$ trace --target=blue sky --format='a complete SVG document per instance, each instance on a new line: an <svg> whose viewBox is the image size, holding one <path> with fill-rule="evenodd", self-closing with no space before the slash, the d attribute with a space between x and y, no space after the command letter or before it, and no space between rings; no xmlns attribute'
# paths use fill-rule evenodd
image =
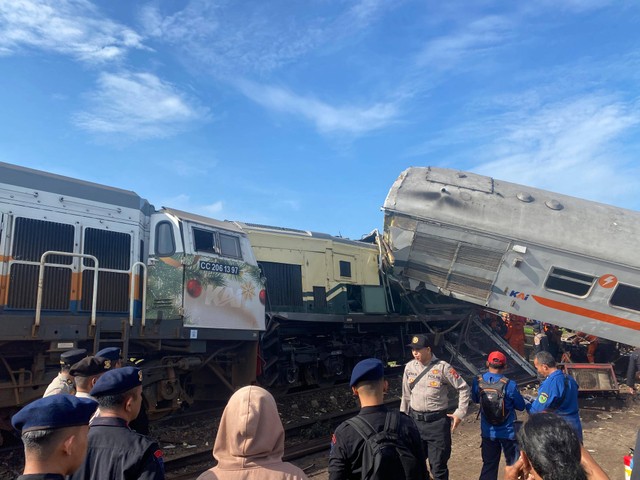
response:
<svg viewBox="0 0 640 480"><path fill-rule="evenodd" d="M640 5L631 1L580 0L500 1L302 0L176 1L0 0L0 160L132 190L159 206L169 206L219 218L300 228L357 238L383 225L381 206L398 173L410 166L438 166L467 170L506 180L639 210L640 172Z"/></svg>

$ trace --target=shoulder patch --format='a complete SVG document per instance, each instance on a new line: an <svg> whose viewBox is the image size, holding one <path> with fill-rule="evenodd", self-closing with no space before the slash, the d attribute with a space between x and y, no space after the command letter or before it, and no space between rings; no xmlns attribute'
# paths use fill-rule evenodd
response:
<svg viewBox="0 0 640 480"><path fill-rule="evenodd" d="M548 399L548 394L546 393L541 393L538 398L539 403L544 404Z"/></svg>
<svg viewBox="0 0 640 480"><path fill-rule="evenodd" d="M460 377L456 370L452 367L451 369L450 367L449 374L452 376L456 379L460 378Z"/></svg>
<svg viewBox="0 0 640 480"><path fill-rule="evenodd" d="M154 457L158 459L159 459L163 457L163 453L162 450L159 449L154 452Z"/></svg>
<svg viewBox="0 0 640 480"><path fill-rule="evenodd" d="M332 434L331 443L333 445L335 445L337 440L335 434L336 433Z"/></svg>

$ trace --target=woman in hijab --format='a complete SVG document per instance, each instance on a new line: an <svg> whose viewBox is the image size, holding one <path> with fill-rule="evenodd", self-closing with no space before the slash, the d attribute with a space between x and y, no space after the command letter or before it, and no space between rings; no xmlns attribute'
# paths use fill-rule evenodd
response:
<svg viewBox="0 0 640 480"><path fill-rule="evenodd" d="M272 395L262 388L255 386L248 386L240 389L231 396L222 416L212 453L218 464L200 475L197 480L251 480L255 479L274 480L305 480L308 478L301 469L289 463L281 461L284 451L284 429L278 413L276 403Z"/></svg>

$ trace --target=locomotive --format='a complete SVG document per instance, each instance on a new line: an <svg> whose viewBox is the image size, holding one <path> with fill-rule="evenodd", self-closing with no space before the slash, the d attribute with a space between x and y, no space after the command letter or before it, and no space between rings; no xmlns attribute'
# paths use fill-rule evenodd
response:
<svg viewBox="0 0 640 480"><path fill-rule="evenodd" d="M377 356L393 366L405 360L407 336L425 330L425 320L406 309L406 302L386 284L379 270L379 248L375 242L354 241L312 232L218 220L169 208L157 209L133 192L25 168L0 162L0 356L0 427L9 430L8 419L15 409L41 396L58 369L60 353L72 348L86 348L90 353L110 345L122 348L123 357L144 369L144 405L151 420L201 401L225 401L236 388L257 381L273 389L301 387L345 380L353 363L366 356ZM459 303L439 312L438 321L458 320L469 313L469 307Z"/></svg>

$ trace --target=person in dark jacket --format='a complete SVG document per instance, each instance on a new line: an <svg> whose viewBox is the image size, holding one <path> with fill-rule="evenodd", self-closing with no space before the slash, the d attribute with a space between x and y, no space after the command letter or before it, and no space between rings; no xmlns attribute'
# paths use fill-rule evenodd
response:
<svg viewBox="0 0 640 480"><path fill-rule="evenodd" d="M629 388L631 392L635 394L635 385L638 379L638 374L640 374L640 348L636 348L629 356L629 362L627 372L626 380L626 384Z"/></svg>
<svg viewBox="0 0 640 480"><path fill-rule="evenodd" d="M100 406L100 416L94 419L91 425L87 458L79 470L73 475L72 480L164 480L163 456L158 444L147 437L132 431L127 423L138 416L142 399L142 371L134 367L124 367L107 371L98 380L90 392L97 400Z"/></svg>
<svg viewBox="0 0 640 480"><path fill-rule="evenodd" d="M383 403L383 398L389 384L384 379L384 370L382 362L378 359L370 358L361 361L353 368L350 384L352 391L360 400L361 408L358 416L365 420L377 432L383 431L389 412ZM328 471L330 480L353 480L360 479L362 475L362 463L365 440L347 420L339 425L332 436L330 456ZM414 471L408 472L407 477L401 472L395 472L392 478L400 480L404 478L421 479L427 479L426 460L419 431L413 420L408 416L399 412L391 412L398 418L398 433L399 439L412 453L416 461Z"/></svg>
<svg viewBox="0 0 640 480"><path fill-rule="evenodd" d="M90 419L99 405L95 401L66 394L58 394L39 399L29 404L14 415L11 421L13 426L21 435L25 450L25 461L24 474L18 477L18 480L62 480L77 470L84 460L87 450L87 439Z"/></svg>
<svg viewBox="0 0 640 480"><path fill-rule="evenodd" d="M504 452L506 464L511 465L518 459L519 451L515 437L516 433L514 423L517 420L515 410L523 411L525 407L525 401L519 391L515 382L506 378L503 373L507 362L506 356L501 352L497 351L489 354L487 364L488 371L482 375L482 380L488 384L503 382L505 419L501 424L494 424L495 420L490 418L481 410L481 435L482 439L481 448L483 465L479 480L497 480L501 451ZM472 385L471 398L476 403L481 403L481 390L478 379L475 378Z"/></svg>

